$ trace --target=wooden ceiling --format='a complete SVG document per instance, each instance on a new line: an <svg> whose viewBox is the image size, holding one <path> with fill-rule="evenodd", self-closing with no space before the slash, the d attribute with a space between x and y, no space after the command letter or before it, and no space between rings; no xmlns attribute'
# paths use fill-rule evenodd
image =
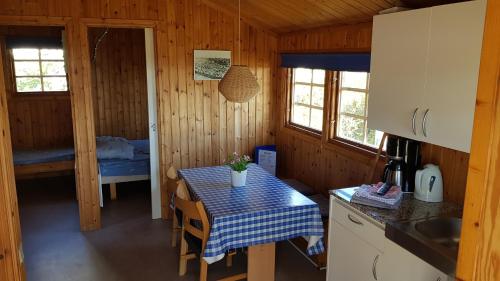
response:
<svg viewBox="0 0 500 281"><path fill-rule="evenodd" d="M259 25L277 33L282 33L327 25L340 24L345 24L370 21L372 17L380 11L395 6L398 0L241 0L241 17L251 23ZM236 14L238 10L238 0L204 0L207 2Z"/></svg>

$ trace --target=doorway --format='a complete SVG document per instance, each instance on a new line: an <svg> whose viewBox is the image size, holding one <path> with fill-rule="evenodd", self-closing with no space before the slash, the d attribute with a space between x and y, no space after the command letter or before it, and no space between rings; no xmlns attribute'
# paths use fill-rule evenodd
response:
<svg viewBox="0 0 500 281"><path fill-rule="evenodd" d="M96 138L100 203L103 210L120 200L120 193L127 195L127 189L142 188L147 186L150 191L146 200L151 200L151 218L156 219L161 217L161 209L159 179L158 137L157 133L156 78L153 28L131 28L99 26L88 28L89 55L90 61L92 92ZM131 192L130 196L145 196Z"/></svg>

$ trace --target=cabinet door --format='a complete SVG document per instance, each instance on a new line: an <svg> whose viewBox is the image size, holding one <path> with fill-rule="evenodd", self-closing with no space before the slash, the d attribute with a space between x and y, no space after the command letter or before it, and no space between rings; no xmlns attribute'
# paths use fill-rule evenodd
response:
<svg viewBox="0 0 500 281"><path fill-rule="evenodd" d="M381 253L375 248L354 234L345 227L335 221L331 221L331 237L328 254L327 281L342 281L361 280L365 281L374 280L384 280L377 277L377 265L381 258Z"/></svg>
<svg viewBox="0 0 500 281"><path fill-rule="evenodd" d="M386 246L384 250L384 257L379 264L379 280L388 281L399 281L403 280L408 281L441 281L452 280L448 276L398 245L389 240L386 240Z"/></svg>
<svg viewBox="0 0 500 281"><path fill-rule="evenodd" d="M412 138L418 138L412 129L412 117L415 109L419 108L425 87L427 49L430 20L430 9L419 9L421 10L408 11L391 14L375 16L373 23L372 45L368 117L368 127L401 136Z"/></svg>
<svg viewBox="0 0 500 281"><path fill-rule="evenodd" d="M427 135L424 141L462 151L469 152L471 139L475 107L475 102L482 42L485 7L485 1L472 1L455 4L432 7L430 32L427 83L425 94L424 110L429 109L425 130ZM422 122L425 120L419 120L419 131L423 132Z"/></svg>

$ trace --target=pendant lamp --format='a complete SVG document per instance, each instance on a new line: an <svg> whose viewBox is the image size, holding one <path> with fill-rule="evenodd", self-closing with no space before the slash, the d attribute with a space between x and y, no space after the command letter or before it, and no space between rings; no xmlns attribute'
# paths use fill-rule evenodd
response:
<svg viewBox="0 0 500 281"><path fill-rule="evenodd" d="M252 98L259 92L259 85L256 78L252 73L249 67L244 65L232 65L219 83L218 88L220 92L228 101L242 103L249 101ZM241 29L240 25L241 19L240 12L241 14L241 0L238 0L238 50L239 60L241 63Z"/></svg>

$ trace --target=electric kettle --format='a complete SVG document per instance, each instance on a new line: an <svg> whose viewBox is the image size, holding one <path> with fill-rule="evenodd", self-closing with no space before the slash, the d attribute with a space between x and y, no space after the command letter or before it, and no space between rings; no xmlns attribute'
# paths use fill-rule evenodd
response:
<svg viewBox="0 0 500 281"><path fill-rule="evenodd" d="M439 202L443 201L443 182L441 173L438 166L431 164L426 164L422 170L416 171L415 182L415 186L414 197L419 200L429 202Z"/></svg>

